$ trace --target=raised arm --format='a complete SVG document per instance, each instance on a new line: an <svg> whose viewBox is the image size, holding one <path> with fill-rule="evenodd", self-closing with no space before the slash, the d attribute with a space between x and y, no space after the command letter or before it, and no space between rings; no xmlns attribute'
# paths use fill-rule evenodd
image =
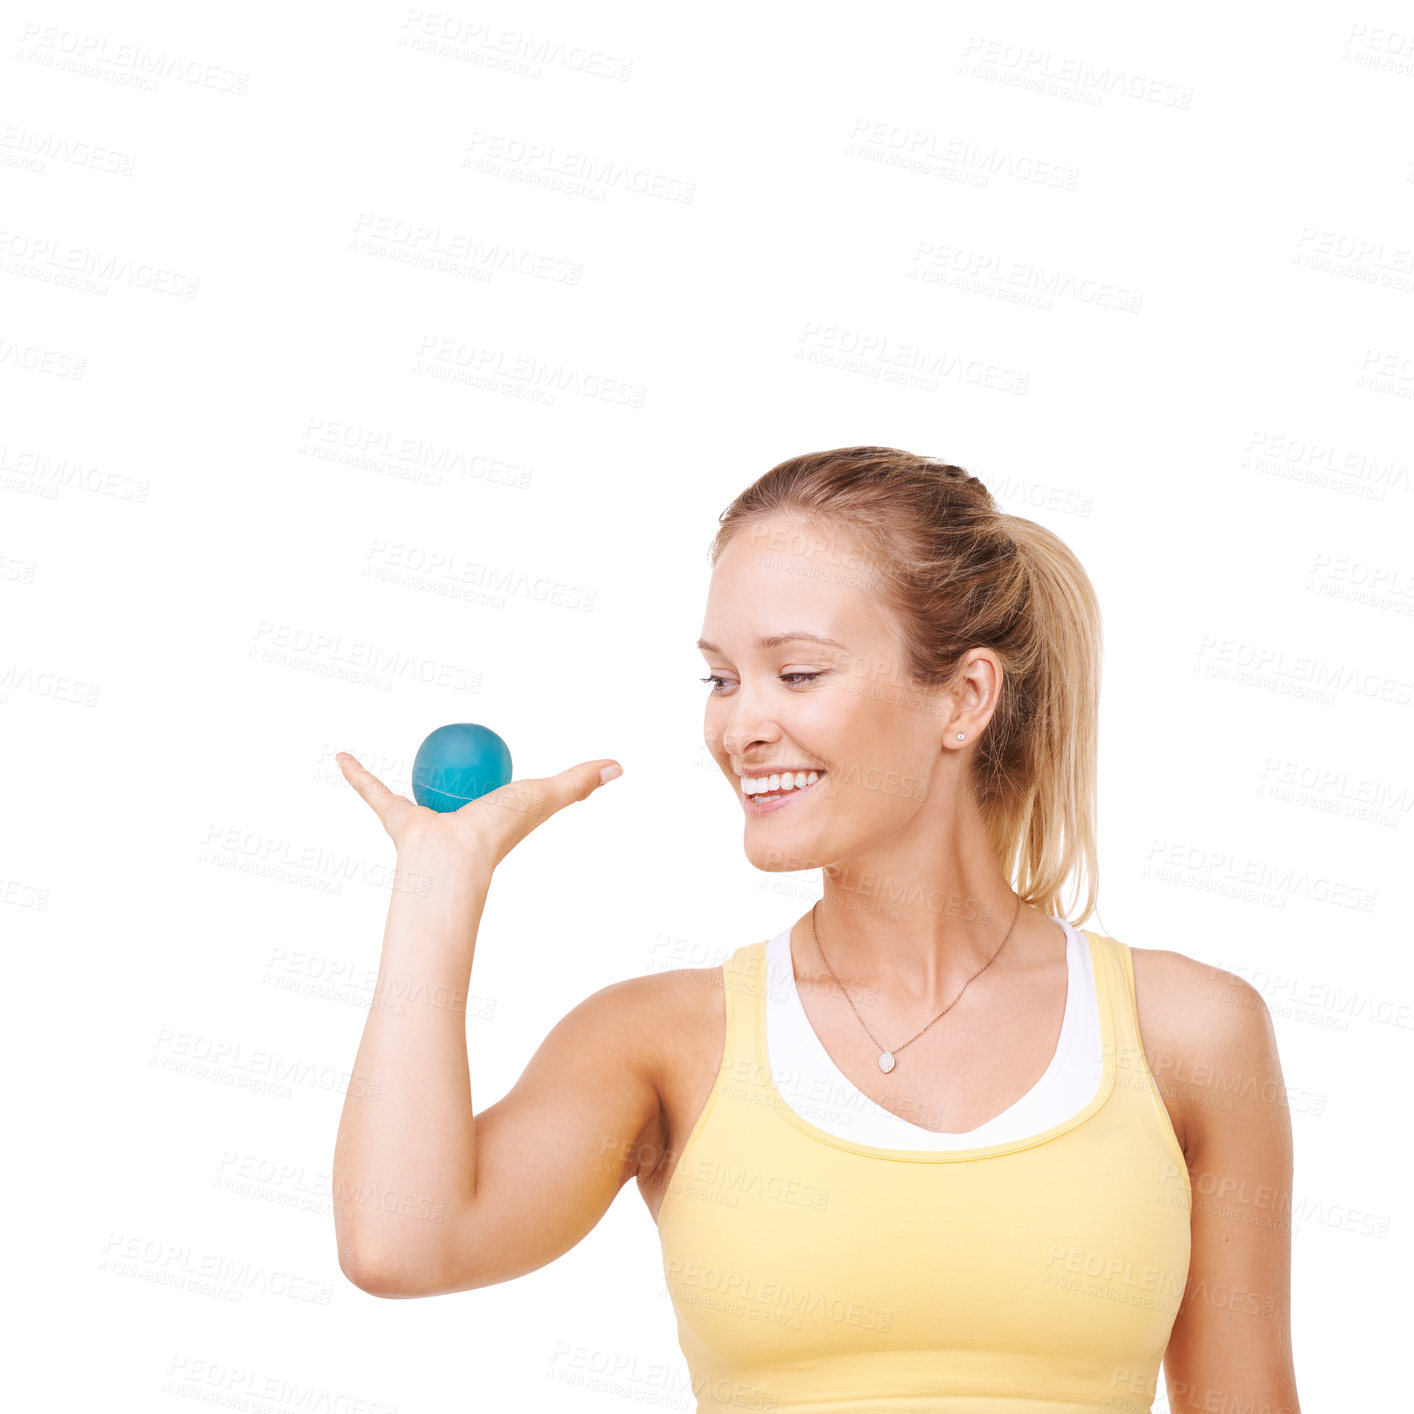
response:
<svg viewBox="0 0 1414 1414"><path fill-rule="evenodd" d="M378 813L398 847L398 869L384 938L378 985L364 1030L336 1141L333 1172L335 1223L340 1267L355 1285L380 1296L428 1295L489 1284L533 1270L569 1249L591 1229L639 1164L638 1139L654 1130L659 1112L649 1032L639 1014L657 979L633 979L604 988L576 1007L552 1030L511 1092L479 1116L473 1113L464 1012L478 929L494 865L543 818L597 788L601 761L544 780L512 783L453 814L440 817L391 792L349 757L340 757L341 770Z"/></svg>

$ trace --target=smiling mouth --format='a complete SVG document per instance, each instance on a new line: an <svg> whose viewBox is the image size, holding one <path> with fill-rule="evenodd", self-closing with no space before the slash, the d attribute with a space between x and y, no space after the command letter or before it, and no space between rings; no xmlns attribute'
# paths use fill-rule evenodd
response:
<svg viewBox="0 0 1414 1414"><path fill-rule="evenodd" d="M799 798L809 794L827 773L813 770L809 772L782 773L793 781L788 787L782 779L776 789L751 792L746 789L746 782L753 778L741 777L741 798L748 813L762 813L782 807ZM756 779L767 783L770 778L764 777ZM801 784L794 784L794 780L800 780Z"/></svg>

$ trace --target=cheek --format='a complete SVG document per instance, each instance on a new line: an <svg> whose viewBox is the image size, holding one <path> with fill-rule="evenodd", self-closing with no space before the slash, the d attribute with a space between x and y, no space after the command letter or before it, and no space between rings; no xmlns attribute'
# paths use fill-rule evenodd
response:
<svg viewBox="0 0 1414 1414"><path fill-rule="evenodd" d="M897 824L917 810L917 777L889 762L873 760L849 761L832 771L834 798L852 821L865 824Z"/></svg>
<svg viewBox="0 0 1414 1414"><path fill-rule="evenodd" d="M901 714L895 709L869 711L850 721L847 733L836 740L836 751L824 750L824 759L831 762L835 793L841 798L848 798L851 810L868 819L895 818L915 811L926 792L932 765L933 736L912 714Z"/></svg>
<svg viewBox="0 0 1414 1414"><path fill-rule="evenodd" d="M800 698L791 716L793 725L802 733L808 731L823 742L831 739L842 742L858 739L862 733L869 731L880 714L878 705L870 700L867 690L858 683L850 679Z"/></svg>
<svg viewBox="0 0 1414 1414"><path fill-rule="evenodd" d="M852 754L879 764L913 758L917 751L919 724L912 713L903 711L894 703L876 698L867 689L840 694L831 706L830 724L837 738L848 745Z"/></svg>

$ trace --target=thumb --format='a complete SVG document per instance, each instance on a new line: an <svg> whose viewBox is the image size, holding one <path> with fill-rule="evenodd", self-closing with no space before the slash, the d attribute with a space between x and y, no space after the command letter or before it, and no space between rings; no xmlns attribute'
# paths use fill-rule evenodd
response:
<svg viewBox="0 0 1414 1414"><path fill-rule="evenodd" d="M486 798L527 817L532 821L528 828L573 803L583 801L603 784L623 772L618 763L607 758L582 762L551 777L511 782Z"/></svg>
<svg viewBox="0 0 1414 1414"><path fill-rule="evenodd" d="M558 779L564 789L568 791L569 801L576 802L584 800L602 785L622 774L622 768L617 762L607 758L582 763L563 772Z"/></svg>
<svg viewBox="0 0 1414 1414"><path fill-rule="evenodd" d="M541 823L571 804L583 801L605 782L600 777L607 771L607 780L622 772L617 763L606 758L578 764L551 777L511 782L484 798L510 814L511 822L502 850L510 849Z"/></svg>

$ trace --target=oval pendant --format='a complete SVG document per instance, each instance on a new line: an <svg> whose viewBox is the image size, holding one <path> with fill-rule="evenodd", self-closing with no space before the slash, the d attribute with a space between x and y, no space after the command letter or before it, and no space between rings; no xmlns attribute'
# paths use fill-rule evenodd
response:
<svg viewBox="0 0 1414 1414"><path fill-rule="evenodd" d="M886 1073L891 1072L895 1064L895 1059L892 1052L886 1051L879 1056L878 1063L880 1070Z"/></svg>

